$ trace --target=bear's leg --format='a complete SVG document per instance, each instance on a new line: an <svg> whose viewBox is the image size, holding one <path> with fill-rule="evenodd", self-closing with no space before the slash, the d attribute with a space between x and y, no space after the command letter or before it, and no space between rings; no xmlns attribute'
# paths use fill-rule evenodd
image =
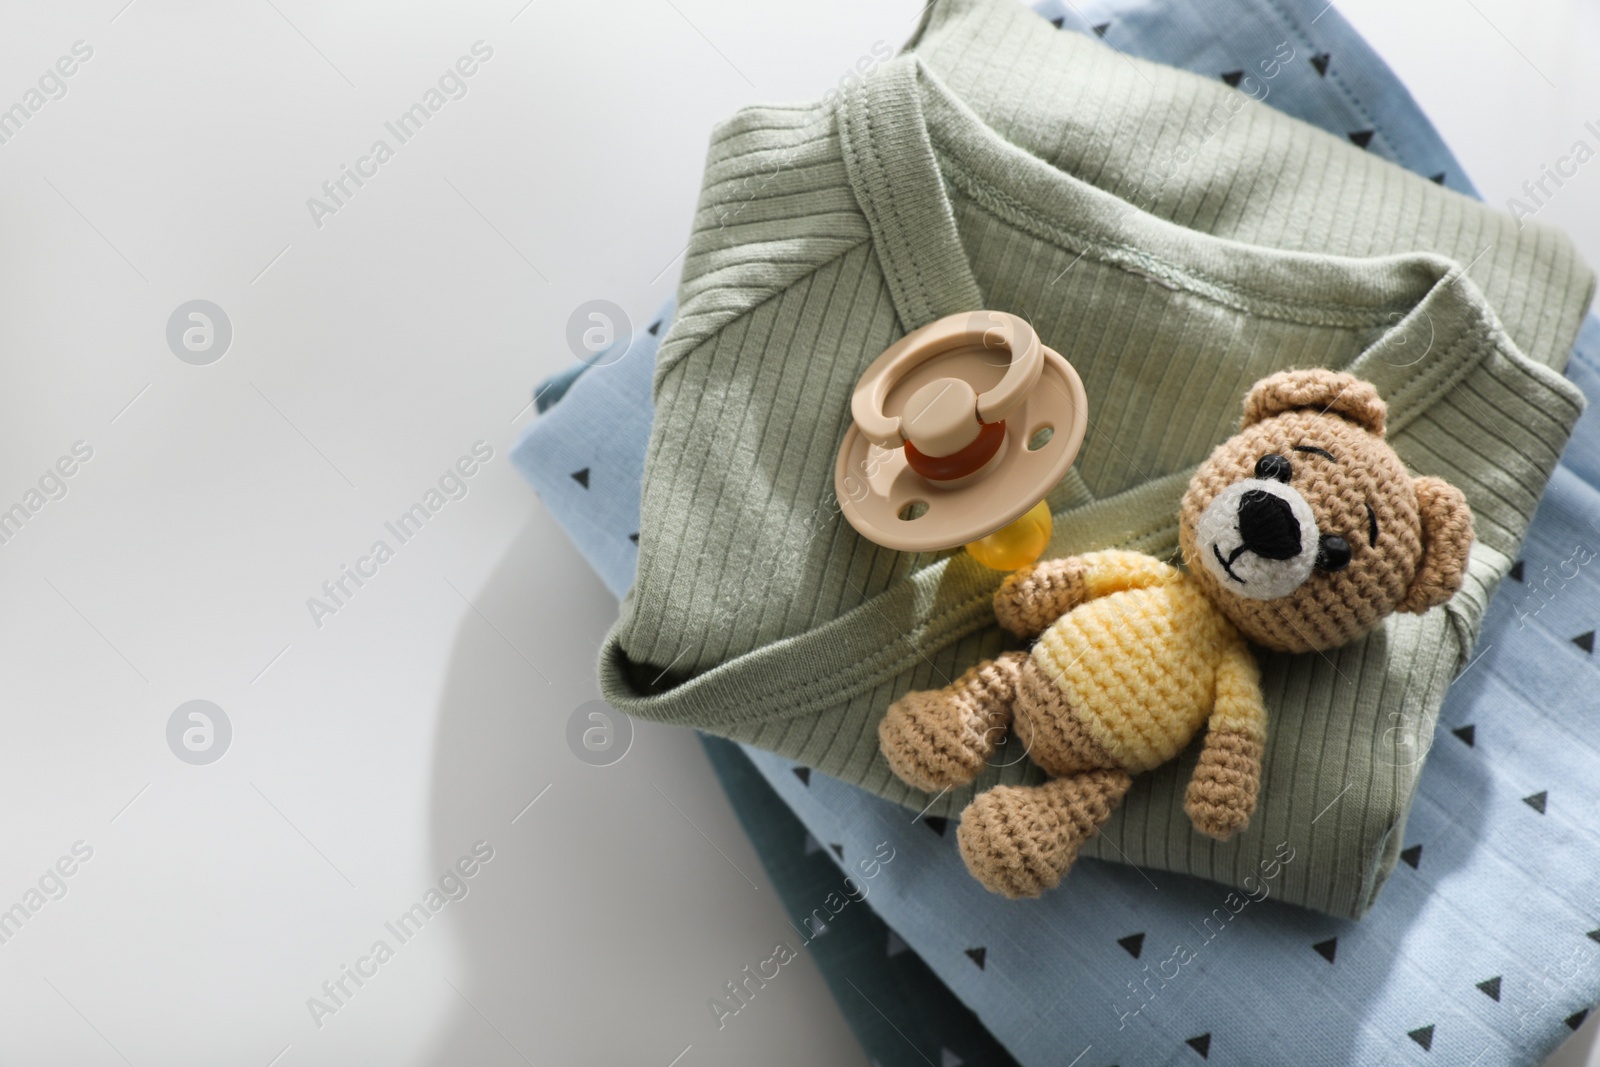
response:
<svg viewBox="0 0 1600 1067"><path fill-rule="evenodd" d="M897 777L920 790L933 792L968 784L981 772L1009 728L1020 673L1028 653L1014 650L970 669L944 689L910 692L892 705L879 724L880 748Z"/></svg>
<svg viewBox="0 0 1600 1067"><path fill-rule="evenodd" d="M963 812L958 834L960 851L971 874L989 890L1010 898L1035 897L1058 884L1075 861L1079 848L1096 834L1131 786L1131 776L1121 769L1098 769L1078 772L1029 787L998 786L977 797Z"/></svg>

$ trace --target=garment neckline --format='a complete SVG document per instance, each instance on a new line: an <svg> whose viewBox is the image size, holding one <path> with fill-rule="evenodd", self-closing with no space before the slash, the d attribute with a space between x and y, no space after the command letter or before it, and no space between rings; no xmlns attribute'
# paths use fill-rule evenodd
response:
<svg viewBox="0 0 1600 1067"><path fill-rule="evenodd" d="M1426 361L1417 349L1438 355L1470 338L1483 339L1495 326L1485 300L1458 262L1426 252L1353 258L1250 244L1188 228L1146 211L1037 157L989 125L912 52L896 57L835 102L847 174L865 216L902 325L908 331L942 316L987 306L955 220L951 191L974 200L1012 225L1065 250L1250 315L1307 325L1383 331L1346 369L1366 372L1381 390L1401 388Z"/></svg>

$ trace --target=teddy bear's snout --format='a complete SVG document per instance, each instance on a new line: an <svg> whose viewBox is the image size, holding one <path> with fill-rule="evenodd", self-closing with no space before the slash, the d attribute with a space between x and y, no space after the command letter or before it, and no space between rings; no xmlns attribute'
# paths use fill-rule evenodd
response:
<svg viewBox="0 0 1600 1067"><path fill-rule="evenodd" d="M1310 576L1318 560L1319 532L1311 507L1294 487L1276 478L1245 478L1226 487L1203 512L1196 526L1196 543L1203 565L1231 592L1250 599L1274 599L1291 594Z"/></svg>

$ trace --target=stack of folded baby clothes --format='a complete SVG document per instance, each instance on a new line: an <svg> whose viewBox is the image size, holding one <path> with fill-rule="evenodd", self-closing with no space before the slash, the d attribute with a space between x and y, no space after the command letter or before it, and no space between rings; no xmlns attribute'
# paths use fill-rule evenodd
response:
<svg viewBox="0 0 1600 1067"><path fill-rule="evenodd" d="M1578 693L1592 676L1594 580L1574 554L1600 533L1600 428L1579 418L1600 361L1600 327L1582 325L1594 279L1561 235L1487 209L1392 74L1322 3L1111 4L1030 12L1009 0L935 0L905 52L817 106L749 109L716 131L677 305L615 361L552 386L514 458L624 603L600 663L603 692L622 711L731 737L845 874L887 840L898 858L872 889L872 909L897 932L829 978L877 1006L840 1002L879 1061L984 1055L988 1038L953 1011L890 1043L872 1014L915 1001L930 977L896 963L908 945L1019 1062L1147 1063L1196 1055L1230 1063L1539 1062L1600 995L1600 851L1585 817L1600 808L1600 758L1584 730ZM1175 548L1177 501L1195 465L1233 429L1248 384L1286 366L1332 366L1375 383L1389 404L1389 438L1407 464L1464 489L1478 524L1465 587L1450 603L1324 655L1262 657L1271 726L1261 801L1249 831L1224 844L1193 833L1182 807L1193 755L1144 776L1084 854L1097 856L1041 901L991 897L966 875L945 820L994 783L1032 780L1025 760L988 770L972 787L924 796L896 780L877 751L876 723L891 702L1009 647L987 607L1000 577L962 555L893 553L858 536L831 506L833 463L858 375L893 340L943 315L981 308L1015 311L1080 372L1090 397L1090 429L1074 467L1048 498L1056 522L1049 556L1120 546L1163 555ZM751 790L735 753L716 750L729 788Z"/></svg>

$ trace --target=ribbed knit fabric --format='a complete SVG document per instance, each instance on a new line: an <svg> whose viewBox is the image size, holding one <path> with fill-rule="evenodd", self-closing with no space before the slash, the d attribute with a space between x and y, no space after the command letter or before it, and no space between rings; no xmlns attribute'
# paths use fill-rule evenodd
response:
<svg viewBox="0 0 1600 1067"><path fill-rule="evenodd" d="M1141 777L1086 853L1235 881L1286 840L1309 860L1286 871L1280 896L1339 914L1360 914L1393 864L1420 765L1393 740L1427 731L1497 581L1507 570L1582 400L1558 374L1593 285L1565 238L1532 222L1526 226L1258 104L1223 83L1125 57L1092 40L1058 32L1009 0L937 0L907 53L831 105L748 109L715 132L675 320L656 363L656 418L646 465L637 580L601 658L602 691L616 707L641 717L698 726L770 749L919 809L931 799L897 782L877 752L876 722L906 690L937 688L1016 642L994 624L990 597L1000 578L965 559L899 554L862 541L839 517L830 487L855 378L892 341L937 316L986 306L1021 314L1085 379L1091 423L1078 463L1049 498L1057 521L1051 556L1119 546L1166 556L1176 549L1178 503L1191 471L1234 427L1250 383L1288 366L1333 366L1373 382L1389 404L1389 438L1413 472L1440 476L1465 491L1478 525L1466 586L1446 609L1390 619L1373 637L1327 655L1262 655L1263 689L1273 722L1260 804L1249 830L1224 845L1196 835L1182 807L1192 756ZM1020 764L985 772L975 787L1033 779ZM959 812L973 792L958 788L933 801L932 815Z"/></svg>

